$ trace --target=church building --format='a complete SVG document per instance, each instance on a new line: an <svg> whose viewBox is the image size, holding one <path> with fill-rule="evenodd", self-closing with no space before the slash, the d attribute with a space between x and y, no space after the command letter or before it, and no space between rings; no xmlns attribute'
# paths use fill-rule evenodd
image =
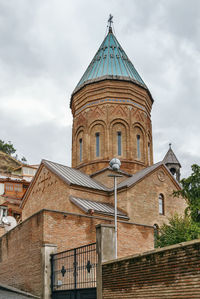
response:
<svg viewBox="0 0 200 299"><path fill-rule="evenodd" d="M121 258L130 255L139 254L154 249L157 229L171 217L174 213L183 214L186 207L185 199L172 196L173 192L181 189L179 182L181 166L170 145L169 149L163 160L157 163L153 163L153 150L151 116L151 111L154 100L149 90L113 33L112 26L112 17L110 23L107 34L90 64L72 93L70 105L73 116L72 141L72 167L60 164L53 161L42 160L40 165L21 202L22 216L22 222L0 237L0 277L1 283L27 291L43 298L50 298L50 284L54 287L54 280L49 261L50 254L57 253L63 255L68 250L75 252L80 247L96 242L96 227L106 227L113 230L115 211L114 207L115 197L113 175L117 175L117 257ZM70 260L75 270L65 273L64 264L58 264L57 272L59 276L55 281L56 290L62 289L63 278L73 274L76 282L77 262ZM88 256L83 267L87 272L87 276L92 280L94 271L90 273L91 261ZM121 168L117 171L110 167L110 161L114 158L121 160ZM113 246L114 242L110 242L105 244ZM52 279L52 285L50 281L50 272Z"/></svg>
<svg viewBox="0 0 200 299"><path fill-rule="evenodd" d="M158 227L169 220L167 219L176 212L183 214L186 204L182 198L174 198L172 194L174 190L180 190L180 164L173 151L171 145L163 161L153 164L153 150L151 116L151 111L154 100L149 90L113 33L111 20L106 36L79 82L72 93L70 104L73 117L72 140L72 168L52 161L43 160L22 202L22 220L25 220L42 210L50 211L51 215L47 222L51 229L49 239L58 245L59 250L65 250L95 241L95 225L99 223L114 223L114 186L113 177L109 176L115 172L109 167L109 162L113 157L118 158L121 162L118 181L118 228L119 256L140 252L154 248L154 228ZM63 221L63 214L68 226L72 229L66 229ZM62 234L62 243L59 238ZM62 213L62 221L59 218Z"/></svg>

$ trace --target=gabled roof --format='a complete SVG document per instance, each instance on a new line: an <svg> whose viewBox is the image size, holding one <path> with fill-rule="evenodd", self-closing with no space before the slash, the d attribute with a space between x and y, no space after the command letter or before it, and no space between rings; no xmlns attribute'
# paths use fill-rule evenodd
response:
<svg viewBox="0 0 200 299"><path fill-rule="evenodd" d="M176 183L180 188L180 184L179 183L174 177L169 170L161 160L160 162L156 163L155 164L148 167L139 171L136 173L132 175L133 176L125 180L118 184L118 189L126 187L130 187L146 177L149 174L154 171L161 166L163 166L172 179L176 182Z"/></svg>
<svg viewBox="0 0 200 299"><path fill-rule="evenodd" d="M114 216L114 208L111 204L88 200L71 196L70 199L71 203L72 202L81 209L87 213L89 213L92 209L95 213L107 215ZM117 209L117 216L128 220L129 218L126 214Z"/></svg>
<svg viewBox="0 0 200 299"><path fill-rule="evenodd" d="M165 165L170 164L178 164L181 168L181 165L176 156L171 148L171 143L168 151L165 156L163 160L163 162Z"/></svg>
<svg viewBox="0 0 200 299"><path fill-rule="evenodd" d="M69 185L73 185L92 189L107 192L113 192L115 188L108 188L94 179L87 175L76 169L53 162L46 160L42 160L39 168L28 189L23 198L21 205L22 208L26 201L27 195L28 197L29 192L37 179L37 175L41 169L41 165L44 165L61 179ZM177 185L181 188L180 184L176 180L169 170L162 161L161 161L138 172L134 174L118 184L118 189L128 188L137 183L143 179L149 174L154 171L161 166L163 166L169 175Z"/></svg>
<svg viewBox="0 0 200 299"><path fill-rule="evenodd" d="M90 177L96 176L97 175L106 171L112 171L113 172L112 168L110 166L105 168L104 168L97 171L91 174ZM133 175L131 174L130 174L122 170L119 170L118 173L124 175L128 177L130 177Z"/></svg>
<svg viewBox="0 0 200 299"><path fill-rule="evenodd" d="M70 185L76 185L89 188L96 189L94 190L108 191L109 189L95 180L91 178L87 175L76 169L53 162L45 160L42 160L41 164L42 163L53 172L57 175L63 180Z"/></svg>
<svg viewBox="0 0 200 299"><path fill-rule="evenodd" d="M142 179L147 175L153 171L161 165L164 164L161 162L163 161L159 162L153 165L143 169L134 174L129 178L128 179L123 181L119 184L118 183L118 188L129 187L134 184L138 182L138 181Z"/></svg>
<svg viewBox="0 0 200 299"><path fill-rule="evenodd" d="M77 91L85 85L89 83L105 79L113 79L126 80L131 81L147 89L147 87L135 68L134 66L121 46L113 33L111 27L108 33L95 55L82 77L76 87L73 93Z"/></svg>

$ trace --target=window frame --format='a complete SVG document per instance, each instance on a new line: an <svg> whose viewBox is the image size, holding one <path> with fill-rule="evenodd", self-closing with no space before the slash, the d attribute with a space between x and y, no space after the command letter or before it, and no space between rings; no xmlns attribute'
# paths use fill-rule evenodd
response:
<svg viewBox="0 0 200 299"><path fill-rule="evenodd" d="M100 157L100 133L98 132L95 133L96 147L96 157Z"/></svg>
<svg viewBox="0 0 200 299"><path fill-rule="evenodd" d="M83 158L83 140L81 137L79 140L79 162L82 162Z"/></svg>
<svg viewBox="0 0 200 299"><path fill-rule="evenodd" d="M138 133L136 137L137 141L137 159L141 160L139 159L141 159L141 155L140 142L140 136Z"/></svg>
<svg viewBox="0 0 200 299"><path fill-rule="evenodd" d="M158 198L159 210L159 215L165 215L165 210L164 199L164 195L161 193L160 193Z"/></svg>
<svg viewBox="0 0 200 299"><path fill-rule="evenodd" d="M122 156L122 135L121 131L117 131L117 154L118 156Z"/></svg>

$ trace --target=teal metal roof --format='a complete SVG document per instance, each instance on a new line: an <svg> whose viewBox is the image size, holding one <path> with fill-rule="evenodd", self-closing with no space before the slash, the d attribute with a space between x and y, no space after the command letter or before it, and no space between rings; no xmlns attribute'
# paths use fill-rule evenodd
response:
<svg viewBox="0 0 200 299"><path fill-rule="evenodd" d="M86 84L101 80L108 79L114 79L131 81L142 86L147 89L146 85L136 70L134 66L117 40L113 33L111 27L108 33L97 52L80 80L73 93L74 93Z"/></svg>

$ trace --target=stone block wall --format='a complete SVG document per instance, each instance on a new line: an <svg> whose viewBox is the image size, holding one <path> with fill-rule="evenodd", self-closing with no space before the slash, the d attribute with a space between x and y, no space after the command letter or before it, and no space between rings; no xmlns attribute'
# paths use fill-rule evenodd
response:
<svg viewBox="0 0 200 299"><path fill-rule="evenodd" d="M156 250L139 255L131 256L123 259L119 259L111 262L103 263L102 269L103 299L140 298L142 299L149 298L164 298L169 299L182 298L200 298L200 240L196 240Z"/></svg>

